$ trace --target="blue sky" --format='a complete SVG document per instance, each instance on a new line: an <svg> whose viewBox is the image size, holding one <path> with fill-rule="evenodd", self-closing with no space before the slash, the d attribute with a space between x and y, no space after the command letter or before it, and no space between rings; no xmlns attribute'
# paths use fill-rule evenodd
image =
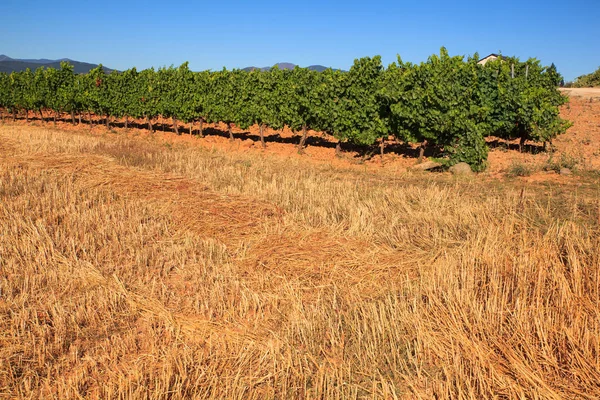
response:
<svg viewBox="0 0 600 400"><path fill-rule="evenodd" d="M189 61L193 70L268 66L278 62L291 62L304 66L319 64L347 70L357 57L381 55L385 65L395 61L398 53L406 61L421 62L444 46L454 55L501 53L522 58L536 57L546 64L554 62L567 80L600 68L600 0L541 1L537 0L506 0L499 2L473 1L352 1L226 1L197 2L165 1L51 1L3 0L0 15L0 52L14 58L66 58L103 64L116 69L157 67Z"/></svg>

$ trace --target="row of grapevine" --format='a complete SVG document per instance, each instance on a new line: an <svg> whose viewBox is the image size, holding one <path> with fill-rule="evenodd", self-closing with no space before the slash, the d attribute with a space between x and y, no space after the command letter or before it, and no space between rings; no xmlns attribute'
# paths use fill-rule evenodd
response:
<svg viewBox="0 0 600 400"><path fill-rule="evenodd" d="M232 70L192 72L186 63L178 67L105 73L101 65L84 75L76 75L69 63L62 63L59 70L45 69L0 75L0 107L16 116L19 111L70 113L74 123L76 114L93 113L104 118L108 127L112 118L132 118L145 120L149 130L153 129L152 120L159 116L173 119L175 132L179 133L179 121L199 126L201 135L204 122L225 122L231 135L232 124L244 129L255 124L259 125L261 141L264 147L264 126L277 130L287 126L301 135L299 149L303 147L308 129L329 133L340 141L363 145L382 144L390 134L403 141L435 146L448 157L448 164L465 161L476 170L484 169L487 156L486 136L546 142L566 131L569 123L559 118L558 107L567 100L556 88L561 78L554 67L543 67L535 58L522 63L517 58L506 58L478 65L476 55L467 59L461 56L450 57L443 47L440 53L419 64L405 63L400 58L386 69L382 65L380 56L358 59L348 72L329 70L318 72L300 68L290 70L250 71Z"/></svg>

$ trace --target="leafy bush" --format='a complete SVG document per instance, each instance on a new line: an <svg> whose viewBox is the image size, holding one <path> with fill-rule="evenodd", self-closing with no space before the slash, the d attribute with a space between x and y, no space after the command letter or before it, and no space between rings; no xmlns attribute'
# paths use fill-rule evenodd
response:
<svg viewBox="0 0 600 400"><path fill-rule="evenodd" d="M487 78L484 84L488 87L482 90L491 94L487 97L488 107L492 110L489 120L491 127L491 135L507 140L520 139L522 145L528 140L536 142L550 142L557 136L566 132L571 124L559 117L559 106L568 102L568 97L562 94L557 87L562 78L553 65L549 67L543 67L537 59L530 59L525 62L520 62L518 58L502 58L487 63L484 68Z"/></svg>
<svg viewBox="0 0 600 400"><path fill-rule="evenodd" d="M416 65L405 63L400 59L388 69L383 91L390 108L390 124L392 129L403 141L414 141L437 145L445 149L450 158L451 164L463 161L469 164L473 170L479 171L485 169L488 148L483 137L489 132L488 116L490 111L481 94L479 81L481 66L477 65L477 55L465 62L462 56L450 57L446 49L442 48L439 55L431 56L426 62Z"/></svg>
<svg viewBox="0 0 600 400"><path fill-rule="evenodd" d="M600 87L600 66L597 70L589 74L584 75L577 77L575 81L574 81L571 86L580 88L585 87Z"/></svg>

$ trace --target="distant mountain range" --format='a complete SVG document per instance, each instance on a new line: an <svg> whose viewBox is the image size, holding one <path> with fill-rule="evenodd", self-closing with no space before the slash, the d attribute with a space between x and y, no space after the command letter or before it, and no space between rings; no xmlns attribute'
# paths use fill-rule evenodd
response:
<svg viewBox="0 0 600 400"><path fill-rule="evenodd" d="M26 70L28 68L32 70L32 71L40 67L59 69L61 61L66 61L74 66L74 72L78 74L81 73L86 73L98 66L98 64L86 63L73 60L66 58L56 60L44 59L14 59L5 55L0 55L0 72L10 73L11 72L18 72ZM113 70L109 68L103 67L104 71L108 73Z"/></svg>
<svg viewBox="0 0 600 400"><path fill-rule="evenodd" d="M73 65L75 73L88 73L91 69L96 68L98 64L87 63L65 58L55 60L47 59L14 59L8 56L2 54L0 57L0 72L8 73L24 71L28 68L33 71L40 67L59 69L61 61L66 61ZM273 67L249 67L242 69L245 71L260 70L267 71L274 67L281 69L290 70L296 68L296 63L276 63ZM312 65L307 67L307 69L321 72L329 68L322 65ZM109 73L114 70L103 66L105 72Z"/></svg>
<svg viewBox="0 0 600 400"><path fill-rule="evenodd" d="M272 67L253 67L255 66L243 68L244 71L249 71L258 70L267 71L274 67L276 67L283 70L289 70L293 69L298 65L296 65L292 63L287 63L283 62L285 63L278 63L276 64ZM329 68L322 65L312 65L307 67L307 69L316 71L321 72Z"/></svg>

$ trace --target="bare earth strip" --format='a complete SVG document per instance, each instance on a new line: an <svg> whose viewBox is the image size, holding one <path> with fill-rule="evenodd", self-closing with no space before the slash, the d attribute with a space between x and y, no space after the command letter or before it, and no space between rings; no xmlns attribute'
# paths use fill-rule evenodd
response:
<svg viewBox="0 0 600 400"><path fill-rule="evenodd" d="M588 99L592 98L593 99L600 99L600 88L561 88L560 90L564 93L569 95L571 97L580 97Z"/></svg>

